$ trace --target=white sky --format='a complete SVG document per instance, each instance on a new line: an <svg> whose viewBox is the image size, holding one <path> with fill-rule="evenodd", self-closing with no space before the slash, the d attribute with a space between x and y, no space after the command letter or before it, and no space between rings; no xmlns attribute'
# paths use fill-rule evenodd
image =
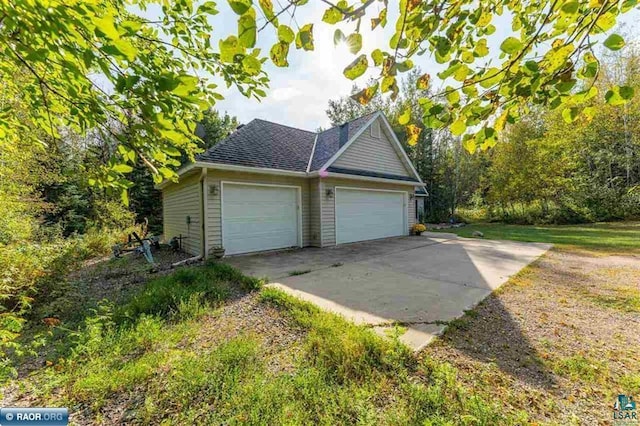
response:
<svg viewBox="0 0 640 426"><path fill-rule="evenodd" d="M345 45L334 47L333 34L337 27L320 22L327 5L317 0L312 0L306 5L298 9L295 15L295 22L290 22L290 16L282 14L279 23L287 24L296 31L296 21L300 26L313 21L315 50L311 52L295 49L293 43L289 53L289 68L279 68L266 61L265 68L271 80L267 98L259 102L253 99L247 99L233 88L227 89L223 82L220 86L225 99L214 106L221 111L226 111L238 117L240 121L245 123L256 117L310 130L330 125L325 112L329 100L348 95L354 82L343 76L342 71L356 56L351 54ZM368 53L376 48L384 48L393 31L398 14L397 7L398 2L390 1L389 6L389 19L385 30L370 31L370 17L378 15L378 3L373 4L367 16L362 19L363 48L360 53ZM229 7L226 1L219 1L218 6L220 13L213 18L214 32L212 42L220 39L237 32L237 16ZM444 68L426 55L413 58L415 65L432 75L432 83L438 87L441 83L435 74ZM495 42L489 46L492 52L511 31L510 18L503 17L493 23L498 30L489 38ZM258 36L258 47L262 49L263 54L268 55L271 46L276 40L272 27L267 27ZM623 16L620 23L627 24L624 31L634 33L634 39L638 31L633 24L639 18L639 10L634 10ZM374 75L377 70L372 70L355 81L361 86L367 81L369 75ZM340 26L346 35L353 31L354 23ZM278 7L278 0L273 2Z"/></svg>

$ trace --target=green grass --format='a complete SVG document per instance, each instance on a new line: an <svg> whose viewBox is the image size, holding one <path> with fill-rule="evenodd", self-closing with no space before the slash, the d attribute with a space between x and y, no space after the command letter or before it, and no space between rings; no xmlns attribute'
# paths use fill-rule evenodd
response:
<svg viewBox="0 0 640 426"><path fill-rule="evenodd" d="M511 225L492 223L485 223L471 224L461 228L433 230L437 232L450 232L465 237L471 238L474 231L479 231L483 233L485 239L551 243L563 246L575 246L590 249L598 249L622 251L627 250L640 250L640 222L621 222L619 223L601 223L582 225L565 225L561 226L551 225Z"/></svg>
<svg viewBox="0 0 640 426"><path fill-rule="evenodd" d="M567 377L575 381L578 380L587 383L600 383L605 380L609 375L605 362L592 358L581 355L576 355L571 357L560 359L553 363L552 368L556 374Z"/></svg>
<svg viewBox="0 0 640 426"><path fill-rule="evenodd" d="M594 294L589 292L585 292L584 296L597 305L617 310L622 312L633 313L640 313L640 290L632 286L611 288L611 294Z"/></svg>
<svg viewBox="0 0 640 426"><path fill-rule="evenodd" d="M67 340L68 350L65 356L49 360L48 365L21 382L22 391L39 404L69 406L72 412L85 408L91 421L111 423L104 415L116 407L126 407L124 422L155 424L161 423L184 424L422 424L439 425L462 424L520 424L528 420L524 412L505 414L498 401L488 399L457 382L458 373L451 365L426 358L419 359L396 339L384 339L368 328L359 326L273 288L260 289L259 302L273 306L293 332L301 333L298 352L290 358L292 365L284 370L273 370L273 355L259 337L250 331L209 346L190 344L210 331L202 317L214 318L234 287L256 288L260 285L225 266L214 264L202 267L188 268L150 282L120 308L105 304L85 321L83 327Z"/></svg>

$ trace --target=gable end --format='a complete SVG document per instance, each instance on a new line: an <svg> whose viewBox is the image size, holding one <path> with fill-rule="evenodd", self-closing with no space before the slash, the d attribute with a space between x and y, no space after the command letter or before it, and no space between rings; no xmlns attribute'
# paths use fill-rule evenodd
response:
<svg viewBox="0 0 640 426"><path fill-rule="evenodd" d="M406 165L397 149L402 149L396 145L388 131L382 122L382 118L378 117L375 121L370 124L369 128L362 132L350 145L331 165L333 167L347 169L360 170L402 176L412 177L413 173ZM379 137L375 137L376 129L377 126Z"/></svg>

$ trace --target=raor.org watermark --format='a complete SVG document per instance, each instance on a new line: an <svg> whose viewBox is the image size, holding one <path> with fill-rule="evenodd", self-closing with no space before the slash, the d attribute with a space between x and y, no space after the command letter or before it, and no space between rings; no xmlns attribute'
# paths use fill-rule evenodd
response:
<svg viewBox="0 0 640 426"><path fill-rule="evenodd" d="M67 426L68 424L68 408L20 407L5 407L0 409L0 426Z"/></svg>

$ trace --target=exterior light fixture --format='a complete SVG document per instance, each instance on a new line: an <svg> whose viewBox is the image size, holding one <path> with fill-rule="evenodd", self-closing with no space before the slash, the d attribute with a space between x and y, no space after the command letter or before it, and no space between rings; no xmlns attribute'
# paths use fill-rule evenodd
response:
<svg viewBox="0 0 640 426"><path fill-rule="evenodd" d="M332 188L327 188L326 191L326 197L329 198L333 198L334 194L334 189Z"/></svg>

